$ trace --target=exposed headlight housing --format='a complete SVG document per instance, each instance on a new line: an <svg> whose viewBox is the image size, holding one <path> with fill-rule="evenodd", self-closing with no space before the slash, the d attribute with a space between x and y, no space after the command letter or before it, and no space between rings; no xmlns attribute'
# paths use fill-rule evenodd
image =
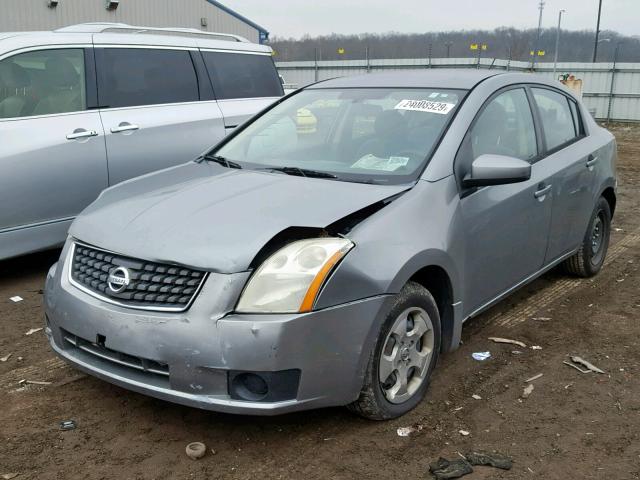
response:
<svg viewBox="0 0 640 480"><path fill-rule="evenodd" d="M237 307L237 312L250 313L291 313L311 311L317 296L328 275L339 262L354 246L352 242L343 238L326 237L296 241L285 246L269 257L253 274L243 292Z"/></svg>

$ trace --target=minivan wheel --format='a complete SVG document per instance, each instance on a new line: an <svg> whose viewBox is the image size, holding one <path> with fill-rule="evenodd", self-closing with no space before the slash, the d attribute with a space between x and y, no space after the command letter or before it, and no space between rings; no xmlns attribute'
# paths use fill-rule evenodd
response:
<svg viewBox="0 0 640 480"><path fill-rule="evenodd" d="M589 225L581 246L577 253L569 258L564 262L564 268L569 273L581 277L590 277L596 275L603 266L609 244L611 224L611 212L608 202L602 196L598 202L590 220Z"/></svg>
<svg viewBox="0 0 640 480"><path fill-rule="evenodd" d="M425 396L431 374L437 362L440 348L441 336L440 319L436 303L429 291L415 282L408 282L398 295L384 322L375 347L369 359L362 390L358 399L347 407L365 418L376 420L384 420L398 417L413 409Z"/></svg>

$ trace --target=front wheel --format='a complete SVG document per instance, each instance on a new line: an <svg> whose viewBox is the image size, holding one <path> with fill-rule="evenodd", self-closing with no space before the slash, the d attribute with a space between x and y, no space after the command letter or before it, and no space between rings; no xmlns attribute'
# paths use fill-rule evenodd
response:
<svg viewBox="0 0 640 480"><path fill-rule="evenodd" d="M593 276L597 274L603 266L608 248L610 236L611 224L611 211L608 203L605 198L601 197L597 203L589 223L589 225L581 246L577 253L566 260L564 263L565 270L569 273L584 278Z"/></svg>
<svg viewBox="0 0 640 480"><path fill-rule="evenodd" d="M348 406L352 411L368 419L381 420L399 417L414 408L423 398L427 390L431 374L436 364L439 352L441 339L440 319L436 303L429 291L417 283L409 282L400 292L383 325L375 348L370 357L362 390L358 399Z"/></svg>

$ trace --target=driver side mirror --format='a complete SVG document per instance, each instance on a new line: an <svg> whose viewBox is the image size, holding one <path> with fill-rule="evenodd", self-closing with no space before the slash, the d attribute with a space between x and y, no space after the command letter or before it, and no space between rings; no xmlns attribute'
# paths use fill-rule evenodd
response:
<svg viewBox="0 0 640 480"><path fill-rule="evenodd" d="M474 160L471 166L471 170L463 179L462 183L464 187L475 187L506 184L522 182L530 179L531 175L531 164L526 161L512 157L492 154L483 154Z"/></svg>

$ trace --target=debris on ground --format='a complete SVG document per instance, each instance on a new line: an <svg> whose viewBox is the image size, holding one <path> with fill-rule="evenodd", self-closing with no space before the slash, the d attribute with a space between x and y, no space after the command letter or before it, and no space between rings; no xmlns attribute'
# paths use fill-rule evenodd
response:
<svg viewBox="0 0 640 480"><path fill-rule="evenodd" d="M473 473L473 466L486 466L506 470L511 470L513 463L512 459L505 455L498 453L490 453L473 450L464 455L459 454L461 458L451 461L441 457L435 462L429 465L429 471L434 475L437 480L455 479Z"/></svg>
<svg viewBox="0 0 640 480"><path fill-rule="evenodd" d="M64 431L74 430L77 426L76 422L73 420L68 420L60 422L60 429Z"/></svg>
<svg viewBox="0 0 640 480"><path fill-rule="evenodd" d="M474 394L473 393L472 398L476 400L480 400L483 398L480 395Z"/></svg>
<svg viewBox="0 0 640 480"><path fill-rule="evenodd" d="M522 398L526 399L527 398L530 396L534 389L534 385L533 384L529 384L528 386L524 388L522 396Z"/></svg>
<svg viewBox="0 0 640 480"><path fill-rule="evenodd" d="M570 356L571 361L576 364L579 364L585 367L589 370L596 373L605 374L605 372L599 368L595 366L589 362L577 356Z"/></svg>
<svg viewBox="0 0 640 480"><path fill-rule="evenodd" d="M206 451L206 447L204 443L200 442L192 442L186 446L186 452L187 456L193 460L196 460L201 458L205 455Z"/></svg>
<svg viewBox="0 0 640 480"><path fill-rule="evenodd" d="M496 343L511 344L519 346L525 349L527 345L521 341L504 338L496 337L488 337L488 339Z"/></svg>
<svg viewBox="0 0 640 480"><path fill-rule="evenodd" d="M552 320L552 318L550 317L532 317L532 320L537 321L541 321L546 322Z"/></svg>
<svg viewBox="0 0 640 480"><path fill-rule="evenodd" d="M563 361L563 364L567 365L577 370L581 373L586 374L591 373L591 371L587 369L584 370L582 369L578 366L574 364L567 361Z"/></svg>
<svg viewBox="0 0 640 480"><path fill-rule="evenodd" d="M21 385L23 384L28 385L39 385L44 386L53 384L51 383L53 382L42 381L38 381L22 379L17 383Z"/></svg>
<svg viewBox="0 0 640 480"><path fill-rule="evenodd" d="M9 360L13 354L11 353L10 353L5 356L0 358L0 362L4 362L3 363Z"/></svg>
<svg viewBox="0 0 640 480"><path fill-rule="evenodd" d="M12 296L14 297L10 297L10 300L15 303L23 301L23 298L19 296Z"/></svg>
<svg viewBox="0 0 640 480"><path fill-rule="evenodd" d="M542 373L538 373L540 374L534 375L535 376L529 378L525 380L525 383L530 383L540 378L545 374Z"/></svg>
<svg viewBox="0 0 640 480"><path fill-rule="evenodd" d="M429 465L429 470L437 480L456 479L468 474L473 473L473 469L467 460L462 458L451 461L441 457L435 462Z"/></svg>
<svg viewBox="0 0 640 480"><path fill-rule="evenodd" d="M521 355L523 352L519 350L514 350L510 352L512 353L510 354L517 355Z"/></svg>
<svg viewBox="0 0 640 480"><path fill-rule="evenodd" d="M42 328L34 328L36 329L31 329L26 332L25 335L28 336L29 336L42 330L44 329Z"/></svg>
<svg viewBox="0 0 640 480"><path fill-rule="evenodd" d="M476 352L472 353L473 360L474 359L478 361L483 361L491 357L491 353L488 351L486 352Z"/></svg>
<svg viewBox="0 0 640 480"><path fill-rule="evenodd" d="M2 474L1 477L4 480L10 480L18 476L20 474L18 473L9 473L5 474Z"/></svg>
<svg viewBox="0 0 640 480"><path fill-rule="evenodd" d="M397 435L403 437L407 437L419 430L414 427L399 427L397 430Z"/></svg>
<svg viewBox="0 0 640 480"><path fill-rule="evenodd" d="M459 433L463 436L469 436L470 434L470 432L465 430L459 430Z"/></svg>
<svg viewBox="0 0 640 480"><path fill-rule="evenodd" d="M530 347L532 348L530 349L535 350L542 350L542 347L537 345L534 345Z"/></svg>
<svg viewBox="0 0 640 480"><path fill-rule="evenodd" d="M467 461L474 466L489 466L505 470L509 470L512 468L513 462L511 458L499 453L491 453L476 451L471 451L464 455Z"/></svg>

